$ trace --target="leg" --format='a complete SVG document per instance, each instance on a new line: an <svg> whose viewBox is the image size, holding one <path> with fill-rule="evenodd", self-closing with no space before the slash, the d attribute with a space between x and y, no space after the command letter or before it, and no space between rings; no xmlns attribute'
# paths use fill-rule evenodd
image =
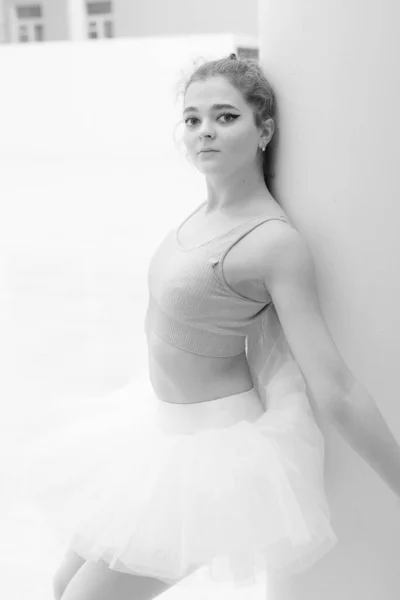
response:
<svg viewBox="0 0 400 600"><path fill-rule="evenodd" d="M88 561L82 566L71 580L62 597L62 600L152 600L171 586L157 579L113 571L105 562L101 561Z"/></svg>
<svg viewBox="0 0 400 600"><path fill-rule="evenodd" d="M53 582L53 593L55 600L61 600L65 590L71 580L80 568L86 561L73 551L69 550L66 554L61 564L54 575Z"/></svg>

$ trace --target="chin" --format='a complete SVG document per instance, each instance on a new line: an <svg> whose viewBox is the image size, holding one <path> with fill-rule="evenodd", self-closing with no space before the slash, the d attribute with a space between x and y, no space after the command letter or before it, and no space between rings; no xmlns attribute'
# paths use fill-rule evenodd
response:
<svg viewBox="0 0 400 600"><path fill-rule="evenodd" d="M221 173L221 169L220 165L197 165L197 169L202 173L204 174L217 173Z"/></svg>
<svg viewBox="0 0 400 600"><path fill-rule="evenodd" d="M209 159L207 160L201 160L201 159L197 161L196 165L198 169L202 172L220 172L224 170L224 163L218 160Z"/></svg>

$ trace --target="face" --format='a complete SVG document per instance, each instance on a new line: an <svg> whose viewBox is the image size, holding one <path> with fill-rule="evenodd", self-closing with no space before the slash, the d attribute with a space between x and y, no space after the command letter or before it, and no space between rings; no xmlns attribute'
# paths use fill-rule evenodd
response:
<svg viewBox="0 0 400 600"><path fill-rule="evenodd" d="M198 170L207 175L227 175L240 172L259 162L260 146L267 144L273 135L274 127L273 119L269 119L261 128L256 127L252 109L245 100L239 90L229 83L225 77L219 76L192 83L188 88L185 96L183 116L184 130L184 141L190 160ZM215 149L215 152L201 152L205 148Z"/></svg>

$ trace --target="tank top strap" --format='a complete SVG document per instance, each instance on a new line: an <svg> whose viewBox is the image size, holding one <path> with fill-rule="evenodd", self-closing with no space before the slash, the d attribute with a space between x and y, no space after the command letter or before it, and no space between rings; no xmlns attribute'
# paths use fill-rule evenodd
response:
<svg viewBox="0 0 400 600"><path fill-rule="evenodd" d="M218 237L215 242L212 254L212 264L214 265L218 263L222 264L223 260L230 249L246 235L258 226L266 222L273 220L279 220L291 225L289 219L284 215L275 214L277 215L260 215L252 218L238 225L224 234Z"/></svg>

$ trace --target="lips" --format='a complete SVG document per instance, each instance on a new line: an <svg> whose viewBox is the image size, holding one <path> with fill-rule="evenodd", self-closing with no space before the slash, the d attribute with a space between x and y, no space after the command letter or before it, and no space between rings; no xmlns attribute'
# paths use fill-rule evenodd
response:
<svg viewBox="0 0 400 600"><path fill-rule="evenodd" d="M199 153L208 152L218 152L218 150L210 149L203 149L199 151Z"/></svg>

